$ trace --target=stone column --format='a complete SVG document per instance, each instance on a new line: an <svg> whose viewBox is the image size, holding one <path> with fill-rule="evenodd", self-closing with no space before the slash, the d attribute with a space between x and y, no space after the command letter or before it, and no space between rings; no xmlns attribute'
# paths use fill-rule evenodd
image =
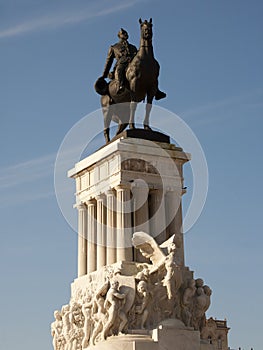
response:
<svg viewBox="0 0 263 350"><path fill-rule="evenodd" d="M101 194L96 198L97 202L97 269L101 267L106 265L106 208L105 206L106 202L106 198L105 194Z"/></svg>
<svg viewBox="0 0 263 350"><path fill-rule="evenodd" d="M87 209L86 204L82 203L78 205L77 204L78 214L78 277L82 276L86 274L87 274Z"/></svg>
<svg viewBox="0 0 263 350"><path fill-rule="evenodd" d="M87 271L88 273L92 272L96 270L96 252L97 248L96 239L97 241L96 232L97 225L96 222L96 201L97 200L93 199L87 202L87 210L88 222L87 226L88 226L87 232L88 230L87 237L88 238L87 249L88 253L87 254Z"/></svg>
<svg viewBox="0 0 263 350"><path fill-rule="evenodd" d="M169 189L166 193L166 212L167 234L167 238L168 238L175 234L174 241L177 247L177 250L175 256L176 262L179 264L184 265L184 246L182 228L182 209L181 200L182 192L181 187L177 189Z"/></svg>
<svg viewBox="0 0 263 350"><path fill-rule="evenodd" d="M159 244L163 243L166 239L166 227L165 206L165 198L163 194L163 189L155 189L150 191L150 218L151 216L150 223L150 232L151 236L153 236L157 242Z"/></svg>
<svg viewBox="0 0 263 350"><path fill-rule="evenodd" d="M107 242L107 254L106 252L107 260L107 264L112 264L116 262L116 246L117 242L116 231L116 202L115 191L111 189L107 191L106 196L107 194L107 221L106 219L107 225L107 234L106 238Z"/></svg>
<svg viewBox="0 0 263 350"><path fill-rule="evenodd" d="M150 234L149 218L148 197L148 193L149 191L147 183L141 183L136 181L136 182L132 184L132 193L133 215L133 232L142 231ZM149 262L149 260L142 256L142 255L138 249L133 249L134 261L141 262Z"/></svg>
<svg viewBox="0 0 263 350"><path fill-rule="evenodd" d="M132 244L131 240L132 236L131 221L131 214L130 191L130 186L122 184L116 187L117 201L117 261L132 261Z"/></svg>

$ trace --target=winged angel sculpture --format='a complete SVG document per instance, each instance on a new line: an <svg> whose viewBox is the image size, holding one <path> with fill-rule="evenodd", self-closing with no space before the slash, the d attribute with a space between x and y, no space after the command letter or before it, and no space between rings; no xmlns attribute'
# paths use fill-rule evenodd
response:
<svg viewBox="0 0 263 350"><path fill-rule="evenodd" d="M160 269L164 266L166 271L165 277L162 282L165 287L166 286L168 299L171 300L174 296L174 292L178 290L182 283L182 274L180 268L175 261L175 256L176 246L174 242L175 235L172 236L166 241L159 246L152 236L144 232L140 231L133 234L132 242L135 248L140 250L141 254L152 262L153 266L150 270L150 274L154 273ZM168 254L166 256L160 248L167 248Z"/></svg>
<svg viewBox="0 0 263 350"><path fill-rule="evenodd" d="M145 257L151 261L154 267L158 267L162 265L164 262L166 257L153 237L148 234L144 232L140 231L133 234L132 242L135 248L140 250L141 254Z"/></svg>

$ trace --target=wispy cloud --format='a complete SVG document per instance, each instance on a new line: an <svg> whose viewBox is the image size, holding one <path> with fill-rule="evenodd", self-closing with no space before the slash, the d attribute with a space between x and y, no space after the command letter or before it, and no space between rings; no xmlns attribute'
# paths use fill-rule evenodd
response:
<svg viewBox="0 0 263 350"><path fill-rule="evenodd" d="M248 107L252 108L262 103L257 101L259 100L262 101L263 92L262 89L258 89L239 95L235 96L231 96L220 100L211 102L200 106L197 106L191 109L183 111L180 114L184 119L189 120L193 118L196 120L196 116L201 116L201 118L198 118L198 123L201 124L213 123L217 120L220 120L229 118L229 114L226 113L226 107L228 111L235 109L235 113L231 113L233 117L237 117L239 115L237 112L242 106L243 110Z"/></svg>
<svg viewBox="0 0 263 350"><path fill-rule="evenodd" d="M76 145L58 153L52 153L12 165L0 167L0 208L18 205L42 199L46 199L55 196L54 177L55 170L62 180L59 189L55 188L57 193L58 189L60 194L72 192L72 199L74 196L74 182L70 179L67 178L67 172L75 163L79 161L77 154L80 156L82 153L81 148L76 141ZM59 164L55 164L59 154L60 158Z"/></svg>
<svg viewBox="0 0 263 350"><path fill-rule="evenodd" d="M68 25L76 24L94 18L104 16L121 11L125 10L135 5L139 0L131 0L129 1L121 1L113 6L112 2L103 2L103 6L99 1L97 8L87 7L77 11L76 12L72 11L61 13L61 12L54 15L49 14L42 17L27 20L27 21L19 23L11 27L0 30L0 39L5 38L12 37L40 30L48 30Z"/></svg>
<svg viewBox="0 0 263 350"><path fill-rule="evenodd" d="M0 196L1 200L0 204L0 208L21 204L30 201L47 198L54 195L53 184L54 161L55 161L56 154L51 154L23 162L10 166L0 168Z"/></svg>
<svg viewBox="0 0 263 350"><path fill-rule="evenodd" d="M52 175L54 170L54 163L56 154L49 154L51 155L46 155L42 157L34 159L19 163L15 165L0 168L0 191L24 184L29 182L30 183L36 180Z"/></svg>

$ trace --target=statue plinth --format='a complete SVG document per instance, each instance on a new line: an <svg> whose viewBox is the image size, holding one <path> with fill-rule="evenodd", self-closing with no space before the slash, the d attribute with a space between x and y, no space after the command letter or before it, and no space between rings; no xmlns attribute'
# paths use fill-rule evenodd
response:
<svg viewBox="0 0 263 350"><path fill-rule="evenodd" d="M112 142L120 138L134 138L147 140L157 142L167 143L170 144L170 138L169 136L157 131L141 129L139 128L135 128L137 129L128 129L117 135L112 139Z"/></svg>

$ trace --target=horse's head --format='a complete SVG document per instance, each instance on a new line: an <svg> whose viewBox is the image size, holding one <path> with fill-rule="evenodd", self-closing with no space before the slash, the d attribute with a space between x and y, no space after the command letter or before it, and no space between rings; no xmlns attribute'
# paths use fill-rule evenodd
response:
<svg viewBox="0 0 263 350"><path fill-rule="evenodd" d="M141 29L141 38L145 40L151 40L153 35L152 30L152 18L150 18L149 22L146 20L143 22L140 17L139 21Z"/></svg>

